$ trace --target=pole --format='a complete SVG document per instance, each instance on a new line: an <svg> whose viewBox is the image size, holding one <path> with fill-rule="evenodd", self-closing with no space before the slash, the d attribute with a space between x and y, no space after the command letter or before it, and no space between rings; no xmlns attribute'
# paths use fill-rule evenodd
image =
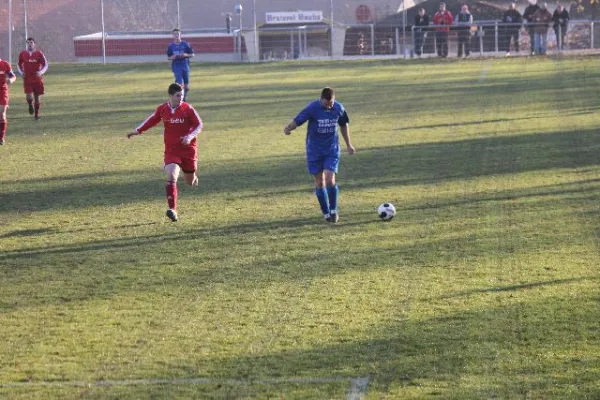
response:
<svg viewBox="0 0 600 400"><path fill-rule="evenodd" d="M407 57L406 40L406 35L407 15L405 3L405 0L402 0L403 14L403 34L402 39L403 37L402 51L404 55L404 59L405 58Z"/></svg>
<svg viewBox="0 0 600 400"><path fill-rule="evenodd" d="M180 23L180 4L179 0L177 0L177 22L176 26L177 28L181 28Z"/></svg>
<svg viewBox="0 0 600 400"><path fill-rule="evenodd" d="M27 9L26 0L23 0L23 7L24 25L24 32L25 42L28 37L28 30L27 13Z"/></svg>
<svg viewBox="0 0 600 400"><path fill-rule="evenodd" d="M238 33L239 55L239 62L243 61L242 41L243 37L242 35L243 13L243 7L241 3L238 3L235 7L234 9L239 18L239 29Z"/></svg>
<svg viewBox="0 0 600 400"><path fill-rule="evenodd" d="M11 65L12 63L12 0L9 0L8 5L8 60Z"/></svg>
<svg viewBox="0 0 600 400"><path fill-rule="evenodd" d="M334 50L333 52L334 46L334 37L333 39L334 33L334 7L333 0L330 0L330 49L332 59L334 56Z"/></svg>
<svg viewBox="0 0 600 400"><path fill-rule="evenodd" d="M243 16L242 11L240 8L239 19L239 52L240 62L243 61L243 52L242 45L243 41L242 24L242 19L243 21L242 14Z"/></svg>
<svg viewBox="0 0 600 400"><path fill-rule="evenodd" d="M105 1L101 0L101 12L102 32L102 56L103 64L106 64L106 34L105 29L104 8L104 2Z"/></svg>
<svg viewBox="0 0 600 400"><path fill-rule="evenodd" d="M259 44L258 42L259 38L257 30L257 17L256 4L256 0L253 0L253 15L254 43L254 51L256 59L256 60L260 60L259 51Z"/></svg>

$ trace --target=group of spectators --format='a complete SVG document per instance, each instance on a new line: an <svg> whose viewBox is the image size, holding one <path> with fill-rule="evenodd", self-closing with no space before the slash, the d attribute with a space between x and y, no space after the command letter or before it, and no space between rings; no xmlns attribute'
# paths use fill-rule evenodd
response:
<svg viewBox="0 0 600 400"><path fill-rule="evenodd" d="M551 15L546 3L538 5L536 1L532 0L522 14L516 8L516 3L511 3L508 10L504 13L499 32L499 46L501 50L506 51L506 55L510 55L512 41L514 51L519 52L519 38L521 27L525 26L531 42L531 54L546 54L547 48L547 34L551 23L557 38L557 45L560 50L564 49L564 43L570 17L568 12L560 3ZM444 58L448 56L448 40L450 28L457 31L458 41L457 57L470 56L470 41L473 22L473 17L467 5L463 5L459 13L455 17L446 8L446 4L442 1L431 22L424 9L420 8L414 22L415 29L414 44L415 54L420 57L423 51L423 44L432 21L434 28L437 56Z"/></svg>

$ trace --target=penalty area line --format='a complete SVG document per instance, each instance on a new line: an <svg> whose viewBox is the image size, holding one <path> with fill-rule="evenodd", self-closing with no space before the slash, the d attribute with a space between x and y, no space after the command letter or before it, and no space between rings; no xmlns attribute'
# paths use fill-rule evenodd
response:
<svg viewBox="0 0 600 400"><path fill-rule="evenodd" d="M347 400L359 400L366 394L369 378L365 377L356 378L346 377L314 378L316 377L293 377L291 378L272 378L252 380L222 379L196 378L151 379L137 379L89 381L41 381L19 382L0 383L0 388L48 387L110 387L133 386L168 385L235 385L239 386L260 385L293 383L298 384L321 384L341 382L350 382L350 387L347 396Z"/></svg>

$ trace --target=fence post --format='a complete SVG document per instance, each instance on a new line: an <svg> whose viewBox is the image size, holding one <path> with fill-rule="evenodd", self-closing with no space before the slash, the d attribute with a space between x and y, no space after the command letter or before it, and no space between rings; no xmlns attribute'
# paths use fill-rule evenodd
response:
<svg viewBox="0 0 600 400"><path fill-rule="evenodd" d="M495 52L497 53L499 50L499 45L498 47L499 39L499 32L498 21L495 21Z"/></svg>
<svg viewBox="0 0 600 400"><path fill-rule="evenodd" d="M484 31L482 26L480 26L478 31L479 35L480 49L480 54L482 57L483 53L483 41Z"/></svg>
<svg viewBox="0 0 600 400"><path fill-rule="evenodd" d="M375 54L375 39L374 28L374 24L370 24L371 32L371 55L374 56Z"/></svg>
<svg viewBox="0 0 600 400"><path fill-rule="evenodd" d="M595 48L594 37L594 23L592 20L591 25L591 29L590 27L591 35L591 49L593 50Z"/></svg>

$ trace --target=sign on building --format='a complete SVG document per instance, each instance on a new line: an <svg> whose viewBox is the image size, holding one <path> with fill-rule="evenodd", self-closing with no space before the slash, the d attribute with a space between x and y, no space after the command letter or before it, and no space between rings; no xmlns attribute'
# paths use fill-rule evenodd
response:
<svg viewBox="0 0 600 400"><path fill-rule="evenodd" d="M323 21L323 15L322 11L296 11L292 12L267 12L265 20L267 24L281 24L304 23L317 23Z"/></svg>

